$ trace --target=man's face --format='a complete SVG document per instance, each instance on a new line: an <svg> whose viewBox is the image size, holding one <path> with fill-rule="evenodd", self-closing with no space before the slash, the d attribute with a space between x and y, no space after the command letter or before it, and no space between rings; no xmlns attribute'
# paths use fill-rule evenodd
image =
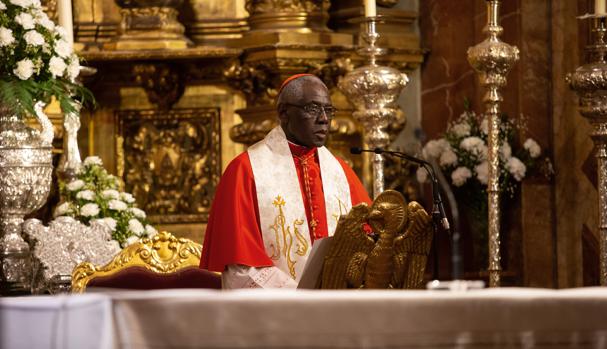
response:
<svg viewBox="0 0 607 349"><path fill-rule="evenodd" d="M285 101L285 105L279 109L279 115L282 127L288 140L294 143L308 147L320 147L325 144L328 134L332 114L324 110L332 108L331 100L327 88L320 80L312 79L306 79L302 84L302 93L295 97L291 100Z"/></svg>

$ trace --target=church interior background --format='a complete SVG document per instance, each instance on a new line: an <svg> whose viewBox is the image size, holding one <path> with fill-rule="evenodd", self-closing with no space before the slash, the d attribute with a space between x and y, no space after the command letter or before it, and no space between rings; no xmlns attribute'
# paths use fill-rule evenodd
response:
<svg viewBox="0 0 607 349"><path fill-rule="evenodd" d="M132 193L156 227L201 242L214 190L226 164L249 145L257 141L275 125L274 99L279 83L292 74L306 72L318 74L330 88L338 114L331 127L329 148L350 162L368 184L368 160L349 154L349 147L361 145L362 128L351 116L353 109L337 86L340 77L363 61L355 52L360 26L352 20L363 15L359 0L186 0L164 1L166 9L150 13L146 1L73 0L74 46L87 65L97 69L96 74L86 77L83 84L94 92L98 108L83 111L79 142L82 155L99 155L108 169L123 181L125 190ZM514 199L504 211L503 256L503 285L561 288L599 284L599 245L596 162L588 122L577 111L577 96L569 87L564 77L585 61L584 49L591 37L589 24L575 18L592 11L592 0L522 1L503 1L500 21L504 28L503 41L520 48L520 58L508 75L502 108L511 120L525 120L526 128L519 141L531 136L539 142L549 167L524 179ZM392 148L419 155L423 143L438 137L469 107L478 113L483 112L483 91L467 58L467 49L485 39L482 30L486 23L486 6L484 0L377 0L378 11L385 21L379 25L380 45L390 51L381 62L408 74L410 81L399 100L403 116L389 127ZM401 189L409 199L421 200L429 210L425 187L416 183L414 167L390 161L386 167L386 186ZM450 274L448 236L439 239L439 276L446 279ZM486 278L470 250L471 242L464 239L467 278ZM57 0L47 0L45 4L51 16L56 12ZM49 111L59 129L62 115ZM55 139L57 153L61 152L61 138ZM464 221L462 233L472 225Z"/></svg>

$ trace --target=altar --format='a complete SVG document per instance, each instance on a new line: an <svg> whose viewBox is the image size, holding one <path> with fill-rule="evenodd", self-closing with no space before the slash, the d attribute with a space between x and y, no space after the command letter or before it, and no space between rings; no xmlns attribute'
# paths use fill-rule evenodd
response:
<svg viewBox="0 0 607 349"><path fill-rule="evenodd" d="M607 293L601 288L589 288L554 290L542 289L502 288L460 292L434 291L363 291L255 290L221 291L200 290L132 291L91 293L79 296L10 298L0 298L0 348L100 348L407 348L607 348Z"/></svg>

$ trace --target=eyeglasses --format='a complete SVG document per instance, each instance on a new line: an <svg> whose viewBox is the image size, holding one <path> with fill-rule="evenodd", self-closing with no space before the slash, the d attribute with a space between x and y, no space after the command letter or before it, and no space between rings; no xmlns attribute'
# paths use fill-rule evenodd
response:
<svg viewBox="0 0 607 349"><path fill-rule="evenodd" d="M335 118L336 108L330 105L322 105L315 103L311 103L304 105L300 105L288 103L286 104L292 106L302 109L310 118L318 119L323 112L329 120Z"/></svg>

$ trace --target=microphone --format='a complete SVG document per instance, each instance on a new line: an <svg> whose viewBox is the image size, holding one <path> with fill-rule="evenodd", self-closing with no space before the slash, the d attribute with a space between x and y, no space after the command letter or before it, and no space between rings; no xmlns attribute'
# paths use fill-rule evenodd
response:
<svg viewBox="0 0 607 349"><path fill-rule="evenodd" d="M405 159L421 166L427 171L431 179L432 187L432 192L434 204L432 216L433 215L434 222L439 224L450 234L450 225L445 212L439 188L439 183L437 177L431 164L425 160L417 158L402 152L386 150L381 148L369 149L365 149L358 147L354 147L349 150L353 154L360 154L364 152L371 152L377 154L388 154L396 157Z"/></svg>

